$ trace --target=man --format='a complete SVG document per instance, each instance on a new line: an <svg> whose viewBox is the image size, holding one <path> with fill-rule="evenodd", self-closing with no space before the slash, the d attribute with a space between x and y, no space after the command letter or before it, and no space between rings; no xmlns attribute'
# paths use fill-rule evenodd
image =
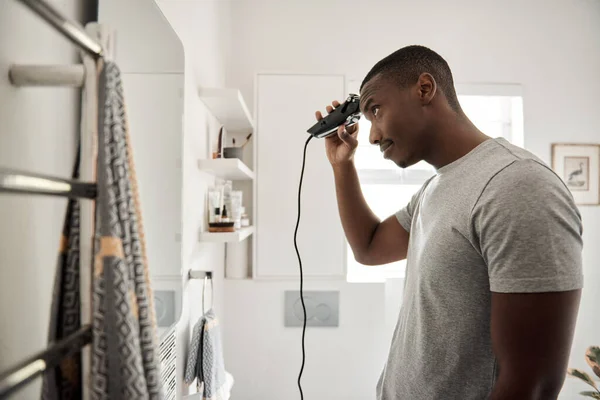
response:
<svg viewBox="0 0 600 400"><path fill-rule="evenodd" d="M357 144L358 125L339 128L338 134L326 139L326 151L334 172L339 211L345 234L357 261L374 266L407 258L407 268L404 298L387 361L377 386L378 400L472 399L511 400L556 399L564 382L583 282L582 271L582 222L570 192L556 174L535 156L501 138L490 138L476 128L462 111L455 92L452 74L445 60L432 50L421 46L408 46L396 51L376 64L363 81L360 91L362 113L372 124L369 142L380 147L384 157L405 168L423 160L434 166L437 173L425 183L404 208L381 222L373 213L362 195L353 159ZM330 112L340 104L336 101L326 108Z"/></svg>

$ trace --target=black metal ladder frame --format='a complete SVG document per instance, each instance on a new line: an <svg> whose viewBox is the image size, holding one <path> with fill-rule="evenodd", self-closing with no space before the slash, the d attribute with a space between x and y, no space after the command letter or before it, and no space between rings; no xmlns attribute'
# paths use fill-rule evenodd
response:
<svg viewBox="0 0 600 400"><path fill-rule="evenodd" d="M75 333L59 341L52 344L46 349L24 360L0 374L0 398L4 398L46 371L59 365L63 359L82 350L86 346L92 342L92 332L91 325L84 325ZM97 196L97 184L90 182L84 182L37 174L0 167L0 193L60 196L75 199L87 199L94 200ZM80 24L63 16L58 10L43 0L18 0L52 26L64 36L86 53L97 59L104 56L102 46L83 29Z"/></svg>

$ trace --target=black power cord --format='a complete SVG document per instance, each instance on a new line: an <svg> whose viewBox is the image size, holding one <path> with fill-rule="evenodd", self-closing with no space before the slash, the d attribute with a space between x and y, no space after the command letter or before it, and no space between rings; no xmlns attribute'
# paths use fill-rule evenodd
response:
<svg viewBox="0 0 600 400"><path fill-rule="evenodd" d="M303 293L303 272L302 263L297 244L297 234L300 220L301 206L301 191L306 159L306 153L308 144L313 137L312 135L309 135L304 147L302 167L300 177L298 193L298 214L296 226L294 234L294 244L298 258L300 273L300 295L303 311L302 349L302 363L298 378L298 386L300 391L301 399L302 400L304 399L301 383L302 374L304 369L306 356L305 349L305 336L307 320L306 309Z"/></svg>

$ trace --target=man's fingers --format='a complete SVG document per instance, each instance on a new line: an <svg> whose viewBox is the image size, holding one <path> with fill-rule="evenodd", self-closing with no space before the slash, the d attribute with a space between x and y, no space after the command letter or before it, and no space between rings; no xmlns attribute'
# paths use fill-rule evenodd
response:
<svg viewBox="0 0 600 400"><path fill-rule="evenodd" d="M339 145L341 142L341 140L338 135L331 135L324 138L326 139L324 140L334 142L334 144Z"/></svg>
<svg viewBox="0 0 600 400"><path fill-rule="evenodd" d="M355 134L358 130L358 126L359 127L358 123L354 123L354 124L346 126L346 131L351 135L355 136Z"/></svg>
<svg viewBox="0 0 600 400"><path fill-rule="evenodd" d="M339 106L340 106L340 102L336 100L333 100L331 105L326 106L326 110L328 114L332 112L333 110ZM321 111L316 111L315 114L316 119L319 120L323 119L323 113L322 115Z"/></svg>
<svg viewBox="0 0 600 400"><path fill-rule="evenodd" d="M352 147L355 147L358 143L357 138L356 138L349 133L344 125L342 125L337 129L338 136L342 141Z"/></svg>

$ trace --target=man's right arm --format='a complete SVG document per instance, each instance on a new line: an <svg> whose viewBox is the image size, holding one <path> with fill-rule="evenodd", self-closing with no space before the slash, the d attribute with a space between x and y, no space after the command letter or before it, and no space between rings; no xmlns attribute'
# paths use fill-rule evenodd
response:
<svg viewBox="0 0 600 400"><path fill-rule="evenodd" d="M405 259L407 254L409 234L398 221L397 217L393 215L382 221L373 213L363 196L354 162L348 161L333 166L339 214L346 237L353 251L356 260L365 265L380 265Z"/></svg>

